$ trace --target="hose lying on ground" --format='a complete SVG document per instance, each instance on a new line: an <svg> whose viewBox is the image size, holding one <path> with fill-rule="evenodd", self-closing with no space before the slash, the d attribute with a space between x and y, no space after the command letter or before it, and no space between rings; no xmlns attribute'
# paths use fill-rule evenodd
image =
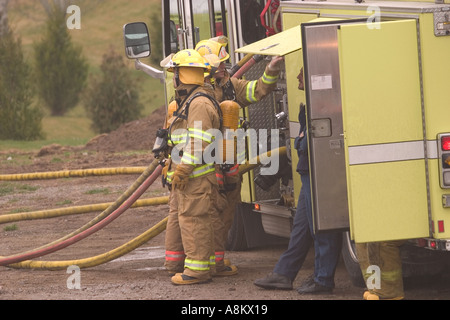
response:
<svg viewBox="0 0 450 320"><path fill-rule="evenodd" d="M69 238L85 230L94 225L109 215L127 200L139 187L154 171L159 165L160 159L154 159L153 161L135 181L114 203L90 221L81 227L71 233L44 246L35 249L40 249L52 245Z"/></svg>
<svg viewBox="0 0 450 320"><path fill-rule="evenodd" d="M6 174L0 175L0 181L8 181L31 180L47 179L64 178L75 177L98 176L104 175L127 174L141 174L145 169L145 167L123 167L121 168L99 168L89 169L67 170L47 172L24 173L22 174Z"/></svg>
<svg viewBox="0 0 450 320"><path fill-rule="evenodd" d="M108 262L117 258L127 253L132 251L155 236L162 232L165 228L167 221L167 217L147 231L131 241L113 250L103 254L89 258L65 261L32 261L30 260L6 264L9 266L15 268L36 268L53 270L64 269L71 265L76 265L81 268L86 268L96 266L100 264ZM243 174L260 165L260 155L251 161L248 161L240 166L240 174ZM270 156L277 153L280 155L286 154L286 147L280 147L282 148L275 149L268 152L263 156ZM0 263L0 265L6 265L1 263Z"/></svg>
<svg viewBox="0 0 450 320"><path fill-rule="evenodd" d="M152 173L145 181L141 183L135 192L110 214L99 222L95 223L82 231L77 233L74 235L67 235L61 239L36 249L10 256L0 258L0 266L8 265L14 263L41 256L57 251L83 239L102 228L120 215L134 203L140 195L142 195L145 191L156 179L160 175L162 168L156 158L146 171L151 171ZM156 160L156 167L152 169L152 167ZM112 207L111 205L108 209ZM95 220L94 218L91 222Z"/></svg>
<svg viewBox="0 0 450 320"><path fill-rule="evenodd" d="M113 203L103 203L97 204L56 209L42 210L33 212L19 213L14 214L0 215L0 224L9 223L26 220L42 219L58 217L68 215L85 213L103 210L108 208ZM169 203L168 202L168 196L161 197L157 197L148 199L137 200L131 207L149 206ZM240 173L243 174L260 165L259 157L258 157L252 161L248 161L240 166ZM272 152L277 152L281 155L286 154L286 148L282 147L268 152L265 156L270 156Z"/></svg>
<svg viewBox="0 0 450 320"><path fill-rule="evenodd" d="M85 268L94 267L118 258L134 250L159 234L165 230L168 218L166 217L142 234L121 246L110 251L99 255L87 258L73 260L59 261L34 261L28 260L8 265L8 267L17 268L39 269L56 270L66 269L68 266L75 265L81 268Z"/></svg>
<svg viewBox="0 0 450 320"><path fill-rule="evenodd" d="M86 213L104 210L109 207L113 203L100 203L98 204L87 205L55 209L42 210L31 212L25 212L21 213L9 214L0 215L0 224L9 223L26 220L43 219L58 217L68 215ZM130 207L132 208L157 205L164 204L168 204L168 196L163 196L151 198L138 200Z"/></svg>

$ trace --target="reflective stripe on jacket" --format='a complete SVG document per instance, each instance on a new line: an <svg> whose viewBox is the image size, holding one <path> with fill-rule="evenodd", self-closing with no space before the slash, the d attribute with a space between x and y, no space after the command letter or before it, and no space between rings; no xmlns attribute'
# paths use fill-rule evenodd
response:
<svg viewBox="0 0 450 320"><path fill-rule="evenodd" d="M230 80L234 88L236 96L236 102L242 107L244 107L259 101L274 90L279 76L279 71L271 71L267 66L263 75L257 80L247 80L229 77L229 75L224 78L219 84L215 84L214 89L215 97L219 103L225 100L223 96L223 88L228 80Z"/></svg>

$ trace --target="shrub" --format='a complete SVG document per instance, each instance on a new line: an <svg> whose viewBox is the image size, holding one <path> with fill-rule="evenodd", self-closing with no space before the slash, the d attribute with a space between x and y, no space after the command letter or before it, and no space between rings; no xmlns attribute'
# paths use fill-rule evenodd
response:
<svg viewBox="0 0 450 320"><path fill-rule="evenodd" d="M56 7L48 12L48 18L44 35L42 40L34 45L34 54L38 93L41 98L49 108L52 115L57 116L63 115L70 109L76 106L79 101L79 96L85 85L88 72L88 65L85 58L82 55L82 48L76 46L72 43L70 35L66 25L65 13Z"/></svg>
<svg viewBox="0 0 450 320"><path fill-rule="evenodd" d="M122 124L139 118L143 107L139 102L139 94L135 82L131 77L130 72L123 61L123 57L111 49L108 53L103 56L101 67L101 76L92 78L89 85L84 94L84 105L93 123L92 127L95 132L102 133L107 133L116 129Z"/></svg>
<svg viewBox="0 0 450 320"><path fill-rule="evenodd" d="M23 140L33 140L43 138L42 123L43 113L36 106L32 106L33 94L31 79L31 68L24 59L20 39L15 40L11 30L6 30L0 37L0 139Z"/></svg>
<svg viewBox="0 0 450 320"><path fill-rule="evenodd" d="M149 29L148 27L151 41L151 53L150 60L153 65L159 65L160 61L164 59L163 54L163 42L162 35L161 12L161 4L159 3L154 5L157 6L154 11L152 11L150 18Z"/></svg>

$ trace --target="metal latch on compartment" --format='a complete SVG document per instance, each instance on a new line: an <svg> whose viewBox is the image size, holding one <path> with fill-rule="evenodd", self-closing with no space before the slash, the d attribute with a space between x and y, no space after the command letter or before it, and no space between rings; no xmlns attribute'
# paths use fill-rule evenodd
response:
<svg viewBox="0 0 450 320"><path fill-rule="evenodd" d="M442 199L443 207L447 208L450 207L450 194L444 194L442 197Z"/></svg>
<svg viewBox="0 0 450 320"><path fill-rule="evenodd" d="M441 11L435 12L434 13L434 28L435 36L443 36L450 35L450 10L447 6L446 8L442 8Z"/></svg>

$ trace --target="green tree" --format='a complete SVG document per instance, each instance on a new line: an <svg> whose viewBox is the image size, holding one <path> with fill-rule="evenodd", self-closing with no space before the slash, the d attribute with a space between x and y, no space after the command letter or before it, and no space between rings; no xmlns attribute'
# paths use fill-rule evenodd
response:
<svg viewBox="0 0 450 320"><path fill-rule="evenodd" d="M124 63L122 55L117 54L112 48L107 54L103 55L101 67L101 75L97 77L92 78L89 85L84 93L84 105L93 122L92 127L94 131L101 133L107 133L117 129L121 124L140 118L143 107L139 102L139 94L136 85L131 76L129 70Z"/></svg>
<svg viewBox="0 0 450 320"><path fill-rule="evenodd" d="M34 55L36 71L36 79L38 92L40 97L49 108L52 115L58 116L63 115L72 108L79 102L80 94L84 87L87 79L88 71L88 66L87 61L82 55L82 48L74 45L72 41L66 25L66 13L60 10L57 6L52 6L53 9L49 11L43 38L40 42L34 45Z"/></svg>
<svg viewBox="0 0 450 320"><path fill-rule="evenodd" d="M11 30L4 28L0 38L0 139L25 140L31 140L43 138L42 123L43 113L36 106L32 106L33 94L31 74L31 68L24 59L21 43L20 39L15 39Z"/></svg>
<svg viewBox="0 0 450 320"><path fill-rule="evenodd" d="M151 41L151 46L152 52L150 58L151 63L155 65L159 65L161 60L163 60L163 45L162 33L161 10L161 3L157 3L159 4L154 4L155 9L152 11L148 28L149 30L149 34Z"/></svg>

